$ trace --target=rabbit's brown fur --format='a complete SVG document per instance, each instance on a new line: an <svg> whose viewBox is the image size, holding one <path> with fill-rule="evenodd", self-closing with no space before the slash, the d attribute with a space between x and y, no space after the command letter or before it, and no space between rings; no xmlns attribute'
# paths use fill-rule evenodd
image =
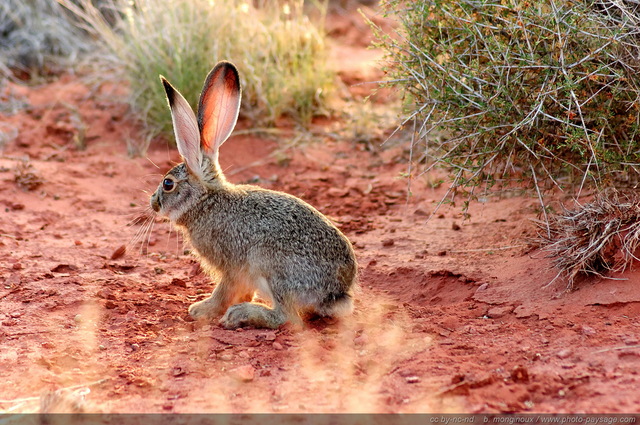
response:
<svg viewBox="0 0 640 425"><path fill-rule="evenodd" d="M204 268L219 275L220 279L211 297L190 306L189 313L195 318L212 319L222 315L221 324L228 329L247 326L276 328L287 321L300 322L299 312L310 312L325 316L338 316L352 311L352 292L356 279L357 264L351 243L327 218L307 203L291 195L248 185L235 185L226 181L217 162L218 148L227 138L235 124L237 109L235 99L239 107L240 88L236 68L228 62L221 62L210 72L201 96L197 126L201 141L193 141L195 116L185 112L180 94L164 81L173 116L178 146L185 161L168 172L151 199L152 208L171 219L192 245ZM272 308L251 301L256 291L272 304ZM223 107L223 113L210 119L205 113ZM218 103L215 108L207 104L211 99ZM211 119L226 120L209 124ZM213 140L206 140L208 134L213 134ZM229 109L236 114L229 118ZM198 143L200 152L193 148Z"/></svg>

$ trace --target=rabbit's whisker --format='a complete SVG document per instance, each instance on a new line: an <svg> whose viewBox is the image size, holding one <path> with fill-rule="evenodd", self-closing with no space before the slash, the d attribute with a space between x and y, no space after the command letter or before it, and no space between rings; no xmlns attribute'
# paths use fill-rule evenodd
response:
<svg viewBox="0 0 640 425"><path fill-rule="evenodd" d="M146 243L145 252L146 253L148 254L152 235L155 224L155 220L150 220L149 224L147 227Z"/></svg>
<svg viewBox="0 0 640 425"><path fill-rule="evenodd" d="M149 173L149 174L142 175L144 179L153 177L154 178L160 177L164 176L164 174L158 173Z"/></svg>
<svg viewBox="0 0 640 425"><path fill-rule="evenodd" d="M146 157L147 161L153 165L155 167L159 169L160 169L160 167L148 157Z"/></svg>
<svg viewBox="0 0 640 425"><path fill-rule="evenodd" d="M129 216L133 216L124 226L130 227L135 225L142 224L148 220L152 216L150 207L148 207L145 209L130 213L124 214Z"/></svg>
<svg viewBox="0 0 640 425"><path fill-rule="evenodd" d="M140 226L136 232L130 243L134 249L140 243L140 253L146 254L147 250L145 248L144 244L144 240L150 236L150 232L154 222L155 218L150 212L150 208L147 208L143 213L137 216L135 220L135 224L140 224ZM143 221L140 220L144 217Z"/></svg>

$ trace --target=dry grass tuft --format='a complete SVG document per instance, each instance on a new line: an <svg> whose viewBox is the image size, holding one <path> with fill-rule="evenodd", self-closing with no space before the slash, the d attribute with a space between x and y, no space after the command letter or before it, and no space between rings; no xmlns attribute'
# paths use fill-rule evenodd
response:
<svg viewBox="0 0 640 425"><path fill-rule="evenodd" d="M573 210L566 210L562 213L550 218L548 227L545 222L539 222L541 230L538 241L545 251L549 252L554 264L560 271L558 276L565 275L568 280L568 290L573 288L576 276L593 274L602 276L610 272L618 272L627 270L637 258L635 254L640 244L640 194L634 191L621 191L611 188L597 195L594 200Z"/></svg>
<svg viewBox="0 0 640 425"><path fill-rule="evenodd" d="M18 163L14 170L14 180L19 187L26 191L31 191L35 190L41 186L44 182L44 180L40 174L33 166L28 160L23 160Z"/></svg>
<svg viewBox="0 0 640 425"><path fill-rule="evenodd" d="M47 0L3 0L0 4L0 76L9 78L16 76L23 79L35 79L57 74L72 68L80 55L94 48L92 41L87 38L82 30L76 26L72 17L66 10L55 1Z"/></svg>
<svg viewBox="0 0 640 425"><path fill-rule="evenodd" d="M83 22L83 28L105 47L96 59L96 64L104 70L113 68L113 75L125 82L129 90L128 102L135 116L146 125L148 133L146 140L162 134L171 140L172 126L164 92L157 76L164 75L185 97L194 108L197 104L204 78L215 63L223 59L233 61L239 69L243 85L242 115L257 124L269 126L282 116L289 116L306 125L314 115L321 115L327 111L325 100L333 88L334 73L326 65L327 48L323 28L324 10L320 10L317 23L310 18L302 0L283 3L265 0L241 2L233 0L187 0L164 2L156 0L104 0L105 7L112 11L113 22L107 22L103 11L94 6L92 0L58 0ZM143 153L146 148L144 143L137 149Z"/></svg>

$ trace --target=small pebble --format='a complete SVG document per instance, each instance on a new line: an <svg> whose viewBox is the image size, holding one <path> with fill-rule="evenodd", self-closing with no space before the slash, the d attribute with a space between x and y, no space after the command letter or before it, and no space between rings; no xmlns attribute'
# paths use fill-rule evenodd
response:
<svg viewBox="0 0 640 425"><path fill-rule="evenodd" d="M331 188L327 189L327 194L332 197L344 197L348 195L349 193L349 189Z"/></svg>
<svg viewBox="0 0 640 425"><path fill-rule="evenodd" d="M406 378L411 376L415 376L415 371L411 369L403 369L398 371L398 374L402 377Z"/></svg>
<svg viewBox="0 0 640 425"><path fill-rule="evenodd" d="M382 246L385 247L390 247L394 245L395 243L396 242L392 239L386 239L382 241Z"/></svg>
<svg viewBox="0 0 640 425"><path fill-rule="evenodd" d="M561 359L565 359L571 356L573 353L571 349L566 348L561 350L556 353L556 356Z"/></svg>
<svg viewBox="0 0 640 425"><path fill-rule="evenodd" d="M268 341L273 341L276 339L276 335L275 332L274 332L271 331L260 334L258 334L255 339Z"/></svg>
<svg viewBox="0 0 640 425"><path fill-rule="evenodd" d="M514 382L528 382L529 380L529 375L528 371L525 367L521 366L516 366L512 369L511 373L511 377Z"/></svg>
<svg viewBox="0 0 640 425"><path fill-rule="evenodd" d="M357 346L362 346L368 343L368 338L365 334L361 334L354 339L354 344Z"/></svg>
<svg viewBox="0 0 640 425"><path fill-rule="evenodd" d="M501 306L499 307L493 307L487 312L487 316L491 318L500 318L508 314L513 310L513 306Z"/></svg>
<svg viewBox="0 0 640 425"><path fill-rule="evenodd" d="M21 270L23 267L21 263L17 262L12 265L12 269L17 270Z"/></svg>
<svg viewBox="0 0 640 425"><path fill-rule="evenodd" d="M187 284L183 279L177 278L173 278L171 282L171 285L183 288L187 288Z"/></svg>
<svg viewBox="0 0 640 425"><path fill-rule="evenodd" d="M278 342L274 342L272 345L275 350L282 350L284 347Z"/></svg>
<svg viewBox="0 0 640 425"><path fill-rule="evenodd" d="M596 334L596 330L593 328L589 326L583 325L581 329L582 333L585 335L592 335Z"/></svg>
<svg viewBox="0 0 640 425"><path fill-rule="evenodd" d="M177 366L178 367L174 367L172 371L172 375L175 377L177 377L185 375L187 373L186 370L181 367Z"/></svg>
<svg viewBox="0 0 640 425"><path fill-rule="evenodd" d="M255 374L255 369L250 365L244 365L231 370L230 375L235 379L244 382L249 382L254 380Z"/></svg>
<svg viewBox="0 0 640 425"><path fill-rule="evenodd" d="M483 291L487 290L489 288L489 284L487 283L482 283L484 284L480 285L476 291L476 292Z"/></svg>
<svg viewBox="0 0 640 425"><path fill-rule="evenodd" d="M418 383L420 382L420 378L417 376L409 376L405 378L406 382L411 384L414 383Z"/></svg>
<svg viewBox="0 0 640 425"><path fill-rule="evenodd" d="M414 212L414 215L419 216L425 217L429 215L429 212L421 208L417 208Z"/></svg>
<svg viewBox="0 0 640 425"><path fill-rule="evenodd" d="M80 314L76 314L74 318L74 322L77 324L79 324L83 322L83 319L81 315Z"/></svg>
<svg viewBox="0 0 640 425"><path fill-rule="evenodd" d="M140 345L136 343L132 343L134 344L131 344L131 347L133 351L138 351L140 349Z"/></svg>
<svg viewBox="0 0 640 425"><path fill-rule="evenodd" d="M112 254L110 258L111 260L115 260L120 258L124 256L126 252L126 247L127 246L123 245L119 247L112 253Z"/></svg>

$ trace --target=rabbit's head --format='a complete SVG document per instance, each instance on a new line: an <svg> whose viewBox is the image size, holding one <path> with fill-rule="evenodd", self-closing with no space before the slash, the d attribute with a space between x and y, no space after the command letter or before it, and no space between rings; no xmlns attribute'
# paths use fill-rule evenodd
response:
<svg viewBox="0 0 640 425"><path fill-rule="evenodd" d="M178 150L184 162L176 166L167 173L151 198L151 206L153 210L167 216L174 221L193 205L205 193L209 190L224 186L226 182L218 162L219 147L224 143L234 129L239 112L241 96L241 89L238 71L232 63L223 61L218 63L210 72L205 81L199 102L197 118L187 101L164 77L160 77L165 89L171 112L175 136Z"/></svg>

